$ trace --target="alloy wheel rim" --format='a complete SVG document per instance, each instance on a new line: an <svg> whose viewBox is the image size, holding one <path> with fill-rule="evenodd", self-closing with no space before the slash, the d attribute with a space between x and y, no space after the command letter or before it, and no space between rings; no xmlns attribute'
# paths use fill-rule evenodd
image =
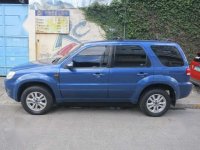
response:
<svg viewBox="0 0 200 150"><path fill-rule="evenodd" d="M26 99L26 103L30 110L31 109L33 111L39 111L43 110L46 106L47 104L47 100L44 94L43 94L39 92L32 92L28 94Z"/></svg>
<svg viewBox="0 0 200 150"><path fill-rule="evenodd" d="M150 96L147 100L146 105L148 110L153 113L159 113L163 111L166 107L166 99L163 95L159 94L154 94Z"/></svg>

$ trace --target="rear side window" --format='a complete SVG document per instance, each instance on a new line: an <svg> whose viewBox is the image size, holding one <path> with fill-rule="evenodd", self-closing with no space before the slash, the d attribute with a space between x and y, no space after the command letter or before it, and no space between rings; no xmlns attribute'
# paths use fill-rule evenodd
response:
<svg viewBox="0 0 200 150"><path fill-rule="evenodd" d="M151 48L158 58L163 65L170 67L174 67L183 66L184 64L184 62L178 50L175 46L167 46L153 45L155 46L151 46Z"/></svg>
<svg viewBox="0 0 200 150"><path fill-rule="evenodd" d="M150 66L150 62L146 55L145 51L140 46L128 45L125 45L121 46L116 46L114 47L113 66L116 67L143 67Z"/></svg>

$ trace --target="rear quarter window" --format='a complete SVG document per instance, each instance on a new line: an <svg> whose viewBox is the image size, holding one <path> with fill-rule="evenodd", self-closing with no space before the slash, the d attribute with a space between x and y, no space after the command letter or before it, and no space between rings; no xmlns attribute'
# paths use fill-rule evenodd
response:
<svg viewBox="0 0 200 150"><path fill-rule="evenodd" d="M160 61L164 66L173 67L175 67L184 66L184 62L178 50L175 46L171 46L157 45L152 45L151 48Z"/></svg>

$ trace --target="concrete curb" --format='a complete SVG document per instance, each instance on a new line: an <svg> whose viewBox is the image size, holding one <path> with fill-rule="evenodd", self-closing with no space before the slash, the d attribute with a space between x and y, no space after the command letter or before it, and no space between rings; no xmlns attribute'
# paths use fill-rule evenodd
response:
<svg viewBox="0 0 200 150"><path fill-rule="evenodd" d="M200 109L200 104L176 104L175 108L185 108L196 109Z"/></svg>

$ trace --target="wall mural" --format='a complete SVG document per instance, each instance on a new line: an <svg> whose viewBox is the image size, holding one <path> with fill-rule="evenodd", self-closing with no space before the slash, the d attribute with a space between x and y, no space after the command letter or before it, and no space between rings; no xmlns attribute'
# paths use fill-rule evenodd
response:
<svg viewBox="0 0 200 150"><path fill-rule="evenodd" d="M30 0L29 2L30 10L36 11L37 10L69 10L70 15L69 16L70 20L69 23L69 34L36 34L36 43L37 55L37 59L41 59L45 58L50 57L53 55L64 55L67 53L72 49L83 42L95 40L100 40L104 39L104 35L105 35L104 31L98 26L95 24L91 22L86 21L82 11L77 8L81 7L85 7L90 5L93 3L98 1L100 3L105 4L109 4L111 0L56 0Z"/></svg>
<svg viewBox="0 0 200 150"><path fill-rule="evenodd" d="M45 8L52 9L66 9L73 8L86 7L94 3L95 2L97 2L101 4L111 4L109 3L113 0L29 0L29 4L30 4L32 9L41 9Z"/></svg>

